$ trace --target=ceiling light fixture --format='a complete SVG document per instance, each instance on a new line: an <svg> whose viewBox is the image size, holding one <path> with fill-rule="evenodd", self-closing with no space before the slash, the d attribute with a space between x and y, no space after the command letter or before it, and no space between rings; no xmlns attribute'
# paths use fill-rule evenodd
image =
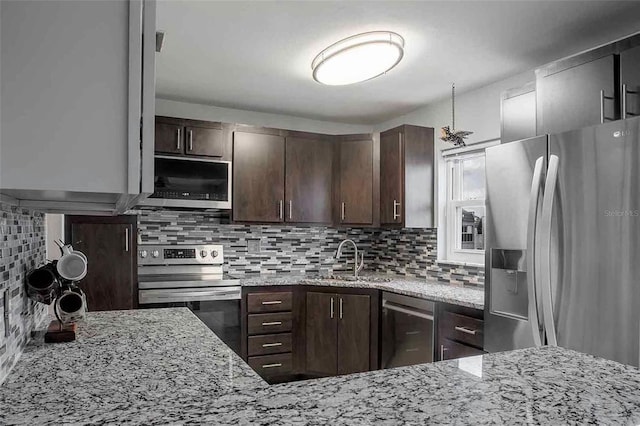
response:
<svg viewBox="0 0 640 426"><path fill-rule="evenodd" d="M313 78L320 83L327 85L346 85L369 80L384 74L396 66L402 58L404 53L404 39L397 33L386 31L375 31L360 34L349 37L331 45L318 54L312 62Z"/></svg>

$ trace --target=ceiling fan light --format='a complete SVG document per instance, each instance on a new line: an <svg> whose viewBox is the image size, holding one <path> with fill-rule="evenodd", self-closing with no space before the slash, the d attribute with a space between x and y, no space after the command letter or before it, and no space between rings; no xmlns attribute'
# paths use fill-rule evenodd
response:
<svg viewBox="0 0 640 426"><path fill-rule="evenodd" d="M317 82L327 85L346 85L366 81L384 74L396 66L402 58L404 53L404 39L396 33L385 31L376 31L356 35L342 40L328 47L318 54L312 62L313 77Z"/></svg>

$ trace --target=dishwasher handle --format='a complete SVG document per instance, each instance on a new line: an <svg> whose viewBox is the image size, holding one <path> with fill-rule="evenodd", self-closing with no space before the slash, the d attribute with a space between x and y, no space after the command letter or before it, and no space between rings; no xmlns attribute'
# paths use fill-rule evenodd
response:
<svg viewBox="0 0 640 426"><path fill-rule="evenodd" d="M435 319L433 313L422 311L417 310L401 305L383 299L382 306L383 309L387 309L398 312L432 321Z"/></svg>

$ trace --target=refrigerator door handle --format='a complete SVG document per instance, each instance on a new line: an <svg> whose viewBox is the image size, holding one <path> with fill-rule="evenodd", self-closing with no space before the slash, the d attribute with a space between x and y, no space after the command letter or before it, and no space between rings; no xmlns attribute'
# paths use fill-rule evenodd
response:
<svg viewBox="0 0 640 426"><path fill-rule="evenodd" d="M549 163L542 208L541 225L542 233L541 252L544 256L541 265L542 301L545 330L547 338L547 343L552 346L557 346L557 339L553 308L551 285L550 255L551 245L551 236L553 205L556 191L559 163L559 157L556 155L551 155L549 159Z"/></svg>
<svg viewBox="0 0 640 426"><path fill-rule="evenodd" d="M538 304L536 296L537 270L535 251L536 242L537 214L539 206L539 199L542 186L543 177L544 157L539 157L535 163L530 193L528 219L527 236L527 269L528 307L528 314L533 336L535 346L538 347L542 345L541 332L541 326L538 311Z"/></svg>

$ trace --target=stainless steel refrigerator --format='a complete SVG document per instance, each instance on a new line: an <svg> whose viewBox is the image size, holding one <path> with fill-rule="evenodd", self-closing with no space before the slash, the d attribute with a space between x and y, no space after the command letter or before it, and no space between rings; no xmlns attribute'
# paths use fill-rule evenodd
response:
<svg viewBox="0 0 640 426"><path fill-rule="evenodd" d="M489 148L486 153L487 199L487 226L485 304L485 350L490 352L544 345L557 345L636 366L640 365L640 117L600 125L555 135L542 136Z"/></svg>

